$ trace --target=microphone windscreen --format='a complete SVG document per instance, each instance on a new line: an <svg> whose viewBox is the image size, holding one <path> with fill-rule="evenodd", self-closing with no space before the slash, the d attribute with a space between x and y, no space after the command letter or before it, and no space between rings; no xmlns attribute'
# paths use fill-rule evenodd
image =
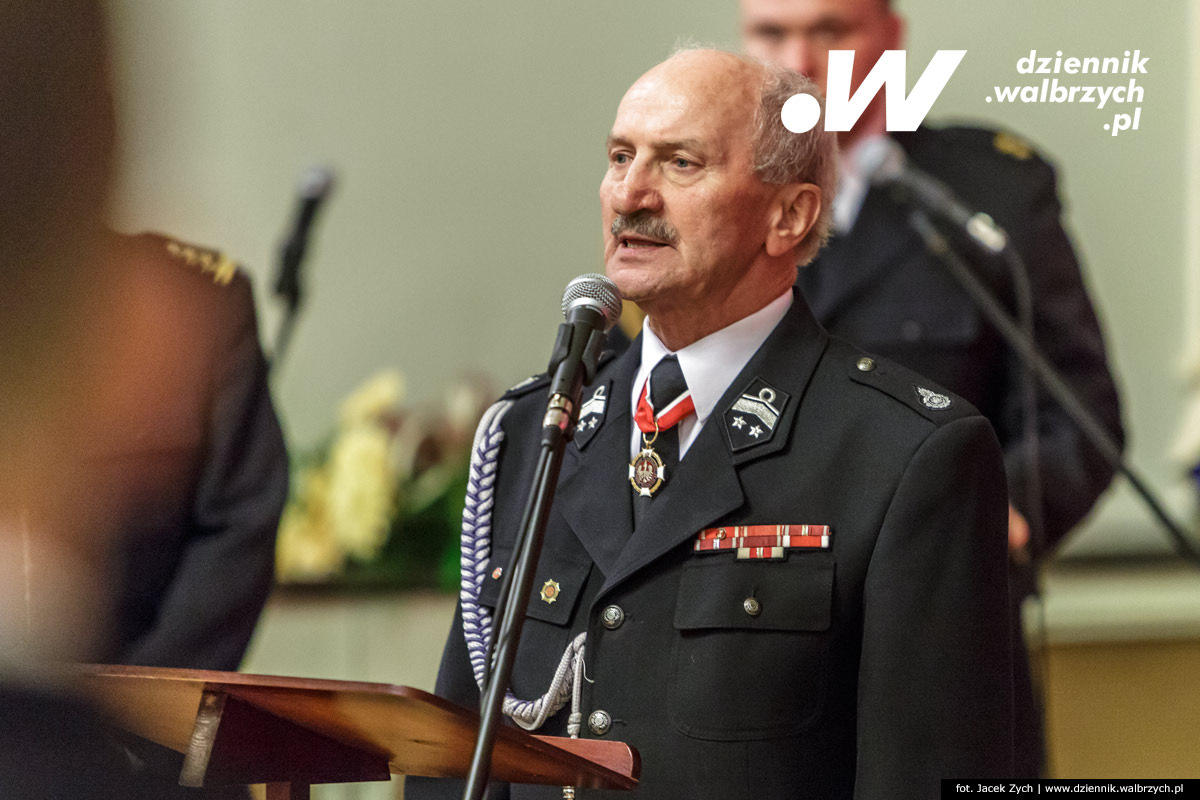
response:
<svg viewBox="0 0 1200 800"><path fill-rule="evenodd" d="M299 189L300 196L307 200L323 200L331 191L335 182L335 175L332 169L322 166L315 166L305 171L301 178Z"/></svg>
<svg viewBox="0 0 1200 800"><path fill-rule="evenodd" d="M571 308L583 305L591 306L604 316L606 332L614 326L621 315L622 299L618 288L614 282L604 275L595 273L590 273L576 277L567 284L562 299L562 308L564 317L568 318Z"/></svg>

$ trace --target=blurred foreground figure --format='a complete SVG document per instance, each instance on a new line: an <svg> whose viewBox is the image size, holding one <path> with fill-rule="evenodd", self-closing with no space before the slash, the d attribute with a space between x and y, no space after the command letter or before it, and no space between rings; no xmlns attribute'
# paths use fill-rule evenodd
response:
<svg viewBox="0 0 1200 800"><path fill-rule="evenodd" d="M1042 765L1041 723L1024 646L1020 615L1021 601L1034 590L1033 562L1047 555L1090 510L1113 476L1113 470L1051 398L1041 393L1038 402L1038 465L1041 506L1030 510L1025 492L1029 474L1021 399L1021 363L908 224L907 213L859 172L856 161L865 143L884 135L895 139L913 164L945 183L969 206L987 213L1006 229L1030 273L1037 345L1115 440L1123 441L1117 391L1107 363L1103 338L1073 248L1062 226L1054 170L1028 144L1010 133L978 128L920 128L913 132L886 132L882 89L851 131L839 134L843 172L834 206L834 237L814 262L800 271L798 283L820 324L868 351L890 357L966 397L991 421L1004 449L1010 492L1008 541L1013 563L1012 592L1016 679L1018 776L1037 777ZM884 51L904 47L904 22L885 0L741 0L743 42L749 52L811 77L825 91L829 50L855 50L850 89L854 93ZM985 258L966 246L959 250L992 293L1014 313L1014 280L1002 260ZM1032 541L1027 518L1043 520L1042 542ZM910 82L921 65L909 63Z"/></svg>
<svg viewBox="0 0 1200 800"><path fill-rule="evenodd" d="M93 293L96 284L83 268L101 251L102 219L111 158L102 16L98 3L79 0L25 1L0 5L0 278L0 533L3 550L0 599L6 646L0 652L6 666L14 670L52 658L70 658L89 653L104 622L109 588L105 562L115 531L75 515L86 510L72 500L82 482L72 448L59 429L72 418L73 404L90 389L86 349L92 333L88 326L99 308ZM58 577L50 584L33 579L43 567Z"/></svg>
<svg viewBox="0 0 1200 800"><path fill-rule="evenodd" d="M58 689L55 663L90 653L105 620L110 577L104 569L115 531L100 524L51 525L52 516L68 520L80 476L65 455L57 427L70 411L69 397L87 386L85 347L89 332L74 323L91 317L91 282L79 267L92 259L99 245L98 215L103 209L110 162L102 13L98 3L81 0L16 0L0 4L0 491L0 689L0 796L17 800L39 798L148 798L154 796L131 774L125 754L108 738L102 722L85 704ZM33 579L44 567L54 583L42 586Z"/></svg>
<svg viewBox="0 0 1200 800"><path fill-rule="evenodd" d="M778 117L784 101L797 92L816 94L811 80L719 51L682 52L643 75L623 97L608 139L608 168L600 187L607 275L648 314L641 334L625 353L601 366L585 397L574 441L567 446L530 598L517 598L527 613L505 713L542 733L622 740L641 751L641 784L631 795L662 800L709 798L904 800L937 796L941 777L1010 774L1012 736L1005 546L1005 484L1000 450L990 424L967 402L893 362L871 358L821 329L792 283L825 238L836 171L836 141L824 131L788 135ZM461 606L445 649L436 691L465 707L478 707L494 608L531 485L549 381L545 376L509 391L481 423L464 526ZM409 799L462 796L452 782L409 781ZM560 798L561 788L512 785L496 796Z"/></svg>
<svg viewBox="0 0 1200 800"><path fill-rule="evenodd" d="M275 529L286 492L287 464L280 430L270 403L248 282L220 256L156 236L122 237L103 229L113 148L113 131L101 5L81 0L4 3L0 17L0 285L0 619L6 644L2 657L10 685L45 684L53 665L66 661L100 661L174 667L237 668L271 583ZM21 748L2 748L27 767L0 779L24 781L0 796L77 796L58 788L57 750L118 757L116 775L124 777L138 760L98 738L81 710L78 737L69 724L27 733ZM4 704L2 736L13 735L46 704L44 724L54 724L65 701L42 689ZM78 750L80 736L96 742L95 751ZM34 756L39 748L50 750L40 763ZM129 796L115 789L94 796Z"/></svg>

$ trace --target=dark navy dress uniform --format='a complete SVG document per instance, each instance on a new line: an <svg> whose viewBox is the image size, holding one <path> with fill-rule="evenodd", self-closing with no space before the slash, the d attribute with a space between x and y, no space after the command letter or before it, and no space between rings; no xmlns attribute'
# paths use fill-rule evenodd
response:
<svg viewBox="0 0 1200 800"><path fill-rule="evenodd" d="M87 470L102 487L91 512L116 531L114 626L99 660L134 665L230 670L238 667L273 581L275 534L287 492L288 464L282 433L269 394L265 361L260 348L251 288L246 276L221 254L152 234L115 238L107 277L113 298L109 334L93 348L109 374L104 384L115 387L85 419L76 439Z"/></svg>
<svg viewBox="0 0 1200 800"><path fill-rule="evenodd" d="M642 783L634 796L669 798L925 798L939 796L939 778L1010 774L1012 737L1011 672L1005 560L1006 490L1000 451L990 424L967 403L886 359L875 360L821 330L800 297L736 378L634 530L628 466L632 419L629 399L641 352L637 345L602 367L592 387L605 386L608 404L600 420L567 448L512 681L513 693L522 700L543 694L568 642L587 631L581 736L624 740L642 753ZM545 402L545 381L510 393L496 483L492 552L480 598L493 604L499 581L490 575L509 558L529 484ZM790 547L780 560L738 558L736 551L696 551L697 537L719 525L829 525L829 547ZM437 684L437 693L470 708L480 701L463 639L461 608L447 643ZM753 440L732 411L743 395L760 396L768 387L778 416ZM462 786L456 782L409 779L406 797L458 797ZM512 797L561 797L561 788L512 785L497 792ZM569 708L550 718L540 733L565 735ZM542 589L550 580L558 586L549 603Z"/></svg>
<svg viewBox="0 0 1200 800"><path fill-rule="evenodd" d="M906 222L906 213L881 191L869 191L850 232L836 235L812 263L800 270L798 282L818 321L827 329L871 353L889 357L965 397L991 421L1003 446L1013 506L1029 517L1024 491L1029 464L1024 455L1020 363L1000 336ZM1072 246L1063 226L1054 170L1024 142L1009 133L963 127L939 129L923 127L914 132L889 134L903 147L909 160L950 187L968 206L986 212L1007 231L1027 266L1032 292L1035 339L1043 353L1118 444L1124 441L1117 390L1108 365L1102 333ZM1038 404L1039 457L1044 539L1041 556L1046 555L1087 514L1115 473L1056 402L1042 391ZM1018 776L1037 777L1043 760L1040 713L1034 695L1023 638L1014 636L1016 672ZM1012 311L1014 307L1012 277L1000 260L984 258L969 245L956 248L996 297ZM1035 584L1031 568L1013 567L1012 612L1015 632L1021 632L1020 604Z"/></svg>

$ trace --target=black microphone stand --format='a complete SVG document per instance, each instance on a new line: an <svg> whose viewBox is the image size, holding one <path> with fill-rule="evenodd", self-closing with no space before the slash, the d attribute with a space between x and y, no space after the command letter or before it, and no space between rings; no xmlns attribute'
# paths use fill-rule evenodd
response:
<svg viewBox="0 0 1200 800"><path fill-rule="evenodd" d="M463 796L464 800L480 800L487 787L497 727L511 676L525 616L526 602L530 594L566 445L573 435L583 386L594 378L606 337L605 327L569 321L560 325L548 372L553 376L547 410L543 420L539 451L530 492L524 510L513 557L505 571L496 610L500 622L494 636L495 663L486 680L481 705L481 721Z"/></svg>
<svg viewBox="0 0 1200 800"><path fill-rule="evenodd" d="M319 210L330 194L333 184L333 172L324 168L313 168L304 175L300 195L300 202L296 209L289 235L280 249L274 293L285 302L285 315L277 331L275 343L268 358L268 371L274 371L286 354L305 295L301 269L304 262L309 237Z"/></svg>
<svg viewBox="0 0 1200 800"><path fill-rule="evenodd" d="M1173 521L1148 485L1132 467L1126 464L1118 445L1060 376L1033 341L1020 330L1005 310L936 228L926 213L919 208L912 208L908 218L910 225L922 238L929 251L937 256L1009 346L1078 427L1087 439L1118 473L1124 476L1167 532L1179 554L1200 567L1200 551L1180 526ZM1020 258L1014 251L1010 258Z"/></svg>
<svg viewBox="0 0 1200 800"><path fill-rule="evenodd" d="M285 315L279 326L274 345L267 360L267 366L268 372L273 372L285 355L291 340L300 305L299 300L293 301L289 298L285 310Z"/></svg>
<svg viewBox="0 0 1200 800"><path fill-rule="evenodd" d="M294 234L281 248L276 283L274 289L276 295L285 302L284 317L277 331L276 338L268 359L268 370L273 371L283 359L287 351L304 298L304 290L300 273L305 251L305 242Z"/></svg>

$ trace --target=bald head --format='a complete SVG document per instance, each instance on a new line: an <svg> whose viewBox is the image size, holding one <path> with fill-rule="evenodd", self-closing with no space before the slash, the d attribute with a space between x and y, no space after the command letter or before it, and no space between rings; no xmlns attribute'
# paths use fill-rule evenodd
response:
<svg viewBox="0 0 1200 800"><path fill-rule="evenodd" d="M764 69L761 63L723 51L704 49L689 49L678 52L643 75L626 93L626 100L641 97L668 87L673 101L693 106L703 104L723 105L731 116L748 123L758 102Z"/></svg>

